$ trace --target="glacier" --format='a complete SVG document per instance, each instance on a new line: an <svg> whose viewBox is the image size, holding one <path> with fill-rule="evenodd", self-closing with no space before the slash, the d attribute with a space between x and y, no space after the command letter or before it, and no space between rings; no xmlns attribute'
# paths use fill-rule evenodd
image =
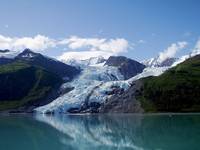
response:
<svg viewBox="0 0 200 150"><path fill-rule="evenodd" d="M36 112L41 113L68 113L70 109L81 109L85 104L89 104L93 102L100 103L102 103L111 96L112 96L112 94L108 94L106 93L112 92L114 88L116 88L126 90L130 87L132 82L141 78L149 76L157 76L161 74L169 68L170 67L159 67L145 68L143 72L133 77L128 80L124 80L123 76L119 71L117 67L107 66L104 65L104 62L101 61L99 62L92 60L96 63L89 63L85 60L83 64L81 61L70 60L69 63L81 68L82 70L81 74L71 82L67 82L62 85L61 89L72 88L73 88L73 90L67 93L62 95L47 105L41 106L35 109Z"/></svg>
<svg viewBox="0 0 200 150"><path fill-rule="evenodd" d="M51 112L56 113L66 113L71 108L79 108L84 105L87 100L87 103L96 102L103 102L106 98L106 91L110 91L114 85L121 88L126 89L130 86L128 82L123 82L124 78L120 73L116 67L106 66L89 66L85 68L84 68L81 74L75 79L71 82L64 83L61 88L63 89L71 87L75 88L73 90L59 97L50 103L44 106L39 107L35 109L38 112L43 113L47 113Z"/></svg>

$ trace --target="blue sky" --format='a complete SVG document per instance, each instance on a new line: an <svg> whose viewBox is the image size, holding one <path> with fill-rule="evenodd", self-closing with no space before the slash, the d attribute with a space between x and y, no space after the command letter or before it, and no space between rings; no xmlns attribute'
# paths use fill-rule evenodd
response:
<svg viewBox="0 0 200 150"><path fill-rule="evenodd" d="M117 55L124 55L134 59L141 60L155 56L160 52L168 48L171 44L184 41L187 42L187 46L178 51L176 55L182 55L189 52L192 49L199 38L200 32L200 15L199 17L200 4L200 0L1 0L0 11L0 34L4 37L14 38L33 37L40 35L47 37L53 40L71 39L72 36L76 36L79 39L106 39L109 44L110 39L125 39L128 43L129 46L125 48ZM87 45L84 47L73 48L66 44L61 46L47 47L45 49L42 53L55 57L62 55L64 52L77 51L88 51L87 48L91 50L91 45Z"/></svg>

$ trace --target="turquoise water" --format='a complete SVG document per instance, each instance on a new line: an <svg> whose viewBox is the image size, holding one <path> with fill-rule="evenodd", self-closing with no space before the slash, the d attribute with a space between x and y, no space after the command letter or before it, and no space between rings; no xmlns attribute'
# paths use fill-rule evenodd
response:
<svg viewBox="0 0 200 150"><path fill-rule="evenodd" d="M68 115L52 116L38 115L36 116L24 115L0 116L0 150L200 150L200 115L196 114L186 115L159 115L86 115L75 115L70 116Z"/></svg>

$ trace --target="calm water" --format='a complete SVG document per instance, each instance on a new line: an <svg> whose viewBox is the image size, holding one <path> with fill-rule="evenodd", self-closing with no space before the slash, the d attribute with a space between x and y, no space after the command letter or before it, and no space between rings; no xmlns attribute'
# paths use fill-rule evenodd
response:
<svg viewBox="0 0 200 150"><path fill-rule="evenodd" d="M60 116L46 116L42 115L32 116L26 116L19 115L15 116L0 116L0 150L200 150L200 115L126 115L107 115L91 116L87 115L73 116L64 115Z"/></svg>

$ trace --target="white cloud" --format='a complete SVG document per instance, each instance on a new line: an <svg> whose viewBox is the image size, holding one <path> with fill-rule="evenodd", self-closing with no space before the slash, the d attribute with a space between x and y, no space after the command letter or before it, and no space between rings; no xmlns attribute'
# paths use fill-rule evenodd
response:
<svg viewBox="0 0 200 150"><path fill-rule="evenodd" d="M187 59L189 58L200 54L200 38L196 43L194 47L190 53L191 54L184 55L180 57L178 61L177 61L171 66L175 66L180 63L181 63Z"/></svg>
<svg viewBox="0 0 200 150"><path fill-rule="evenodd" d="M1 35L0 36L0 49L7 49L17 51L21 51L26 48L29 48L34 51L42 51L50 48L57 47L64 49L64 53L58 58L62 59L66 59L73 58L82 59L90 57L93 57L101 55L106 58L112 55L117 55L123 52L126 52L129 47L130 47L128 41L122 38L113 38L109 39L103 38L83 38L75 36L71 36L71 37L59 40L57 39L52 39L46 36L42 35L37 35L33 37L8 37Z"/></svg>
<svg viewBox="0 0 200 150"><path fill-rule="evenodd" d="M194 56L200 54L200 39L199 39L196 44L193 50L192 51L191 56Z"/></svg>
<svg viewBox="0 0 200 150"><path fill-rule="evenodd" d="M107 58L110 56L115 54L111 53L110 53L102 51L80 51L82 52L78 51L80 52L72 51L68 51L70 52L64 52L60 57L59 55L58 60L65 61L69 59L74 59L83 60L88 59L92 57L104 56L102 57Z"/></svg>
<svg viewBox="0 0 200 150"><path fill-rule="evenodd" d="M23 38L16 37L10 38L12 37L6 37L2 35L0 35L0 49L4 49L17 50L15 51L21 50L27 48L29 48L33 50L38 51L44 50L51 47L55 47L56 45L56 44L55 40L49 38L45 36L39 35L34 36L36 37L21 37Z"/></svg>
<svg viewBox="0 0 200 150"><path fill-rule="evenodd" d="M9 49L10 47L11 42L12 44L12 39L11 38L0 35L0 49Z"/></svg>
<svg viewBox="0 0 200 150"><path fill-rule="evenodd" d="M176 55L177 51L178 51L186 47L187 46L187 42L183 41L184 42L179 42L171 44L171 46L170 46L162 52L159 53L158 61L161 62L162 62L167 59L170 58L174 57Z"/></svg>
<svg viewBox="0 0 200 150"><path fill-rule="evenodd" d="M117 53L126 52L128 47L128 41L122 38L111 39L99 38L82 38L75 36L73 36L67 39L63 39L65 40L60 41L60 44L66 45L71 49L79 49L88 48L93 51L93 50L98 51L104 51Z"/></svg>
<svg viewBox="0 0 200 150"><path fill-rule="evenodd" d="M81 38L76 36L72 36L72 37L65 39L59 42L59 44L64 45L66 45L69 49L74 50L85 50L87 51L69 52L65 52L58 58L64 60L72 58L81 59L86 59L92 57L98 56L100 55L106 58L112 55L118 55L118 54L123 52L127 52L129 45L128 41L122 38L111 39L99 38Z"/></svg>

